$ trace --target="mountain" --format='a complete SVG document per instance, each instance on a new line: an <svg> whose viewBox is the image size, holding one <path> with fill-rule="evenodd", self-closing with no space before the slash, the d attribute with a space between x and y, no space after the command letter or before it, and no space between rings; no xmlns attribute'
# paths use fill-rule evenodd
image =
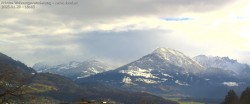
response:
<svg viewBox="0 0 250 104"><path fill-rule="evenodd" d="M135 61L121 67L115 70L110 71L94 75L83 79L78 79L79 83L86 81L96 81L121 88L133 90L138 91L145 91L153 93L174 96L187 96L181 89L181 88L190 86L191 84L201 82L206 80L198 77L201 72L205 70L201 65L187 56L180 52L172 49L166 48L159 48L147 55Z"/></svg>
<svg viewBox="0 0 250 104"><path fill-rule="evenodd" d="M206 68L217 68L225 70L228 72L230 72L236 76L242 77L247 76L250 71L250 69L249 65L245 64L242 64L240 63L236 60L231 59L228 57L221 57L215 56L217 57L211 57L203 55L200 55L193 58L193 59L197 61L200 64Z"/></svg>
<svg viewBox="0 0 250 104"><path fill-rule="evenodd" d="M40 73L47 73L45 72L57 74L68 77L72 79L76 79L81 78L88 77L88 76L103 72L110 70L111 68L98 61L94 60L89 60L87 61L81 62L73 61L69 62L69 63L57 65L55 66L51 66L47 64L43 63L40 63L34 64L33 68L39 72Z"/></svg>
<svg viewBox="0 0 250 104"><path fill-rule="evenodd" d="M166 67L168 67L172 65L175 66L185 69L181 71L183 72L190 73L198 73L205 69L203 67L195 61L190 58L182 53L176 50L167 48L158 48L150 54L145 56L138 60L134 63L132 65L144 67L151 67L156 69L159 68L166 69ZM148 65L143 65L146 64Z"/></svg>
<svg viewBox="0 0 250 104"><path fill-rule="evenodd" d="M113 102L128 104L149 104L153 103L162 104L179 104L172 101L166 100L162 98L148 93L138 92L131 92L114 88L113 87L97 83L87 82L80 85L76 83L70 79L60 75L48 73L36 73L33 69L28 67L24 64L19 61L16 61L4 54L0 54L0 96L0 103L4 103L3 101L7 100L11 103L20 103L20 101L29 104L35 104L39 103L43 104L52 103L50 104L57 103L63 103L67 102L74 103L80 103L81 99L114 101Z"/></svg>
<svg viewBox="0 0 250 104"><path fill-rule="evenodd" d="M48 64L44 62L39 62L35 64L34 64L32 68L34 69L39 73L45 72L45 70L53 67L53 65Z"/></svg>
<svg viewBox="0 0 250 104"><path fill-rule="evenodd" d="M13 67L11 68L10 69L18 69L18 73L22 74L31 75L36 73L37 72L33 69L27 66L21 62L13 59L10 57L0 52L0 69L1 67L0 71L3 72L7 70L4 68L3 69L4 66L9 67ZM6 68L8 69L10 68Z"/></svg>
<svg viewBox="0 0 250 104"><path fill-rule="evenodd" d="M159 48L151 53L135 61L114 70L102 73L97 74L86 78L78 79L77 82L81 83L90 81L94 81L105 84L115 86L115 87L135 91L143 91L163 96L193 97L218 98L223 98L223 94L227 92L228 89L233 88L239 89L244 88L247 84L246 80L241 80L236 77L232 71L219 68L213 68L207 67L195 60L176 50L167 48Z"/></svg>

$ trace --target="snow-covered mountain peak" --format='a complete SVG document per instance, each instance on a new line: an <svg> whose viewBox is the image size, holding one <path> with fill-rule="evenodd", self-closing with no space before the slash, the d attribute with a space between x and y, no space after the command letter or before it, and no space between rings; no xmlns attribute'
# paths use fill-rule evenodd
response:
<svg viewBox="0 0 250 104"><path fill-rule="evenodd" d="M107 71L111 69L112 68L103 63L95 60L88 60L86 61L81 62L75 61L71 61L67 63L62 64L53 66L48 66L41 63L36 64L32 67L39 72L46 72L58 74L74 79L86 77L91 75Z"/></svg>
<svg viewBox="0 0 250 104"><path fill-rule="evenodd" d="M187 64L191 64L194 63L190 61L193 59L191 59L182 53L176 50L168 48L160 48L156 49L155 52L154 50L152 54L153 54L163 59L164 60L173 62L177 62L179 64L183 63L183 59L184 60L188 62Z"/></svg>
<svg viewBox="0 0 250 104"><path fill-rule="evenodd" d="M72 61L70 62L69 62L68 66L71 67L78 67L81 63L82 62Z"/></svg>
<svg viewBox="0 0 250 104"><path fill-rule="evenodd" d="M42 71L52 67L52 65L50 65L44 62L41 62L37 63L33 65L33 69L34 69L38 72L42 72Z"/></svg>
<svg viewBox="0 0 250 104"><path fill-rule="evenodd" d="M189 70L193 70L195 72L196 72L195 70L202 70L203 68L202 66L195 61L190 58L181 52L178 51L173 49L167 48L159 48L155 50L152 54L154 56L158 57L158 58L166 63L168 63L184 68Z"/></svg>
<svg viewBox="0 0 250 104"><path fill-rule="evenodd" d="M228 57L222 57L214 56L216 57L201 55L194 57L193 59L200 63L202 65L206 68L212 67L214 68L218 68L226 70L230 70L239 74L240 73L246 69L247 69L250 67L246 64L242 64L238 62L236 61L238 60L231 59Z"/></svg>
<svg viewBox="0 0 250 104"><path fill-rule="evenodd" d="M167 48L158 48L150 54L147 55L143 57L138 60L127 65L127 66L131 66L136 67L147 70L147 69L158 70L156 71L163 70L167 70L172 73L178 72L187 73L198 73L205 69L199 64L198 63L182 53L176 50L171 49Z"/></svg>
<svg viewBox="0 0 250 104"><path fill-rule="evenodd" d="M156 54L160 55L164 57L175 56L184 57L186 56L182 53L176 50L168 48L159 48L154 51L152 52L155 54Z"/></svg>
<svg viewBox="0 0 250 104"><path fill-rule="evenodd" d="M209 61L207 60L216 61L221 61L233 63L238 63L237 60L231 59L229 57L225 57L213 56L199 55L193 58L198 61L201 60L205 60Z"/></svg>

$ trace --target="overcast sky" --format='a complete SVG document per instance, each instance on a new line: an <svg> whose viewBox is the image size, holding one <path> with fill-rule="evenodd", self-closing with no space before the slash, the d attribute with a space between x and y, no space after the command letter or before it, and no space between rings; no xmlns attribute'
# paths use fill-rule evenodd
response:
<svg viewBox="0 0 250 104"><path fill-rule="evenodd" d="M158 47L164 47L178 50L191 57L201 54L212 56L227 56L240 62L246 63L250 64L250 1L246 0L70 0L78 3L75 5L36 5L36 9L6 9L0 8L0 51L16 59L21 61L30 66L38 62L61 63L73 60L80 61L91 59L95 59L103 61L116 66L122 65L135 60L145 55L150 53ZM39 0L42 1L49 1L56 2L62 0ZM26 1L36 1L34 0L23 0ZM14 1L21 1L19 0L11 0Z"/></svg>

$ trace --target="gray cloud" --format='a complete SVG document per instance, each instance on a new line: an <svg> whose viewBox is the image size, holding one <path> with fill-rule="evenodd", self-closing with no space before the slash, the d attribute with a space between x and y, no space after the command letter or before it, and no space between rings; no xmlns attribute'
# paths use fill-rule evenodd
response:
<svg viewBox="0 0 250 104"><path fill-rule="evenodd" d="M161 17L178 15L182 13L193 12L205 12L218 9L229 3L231 3L237 0L97 0L99 1L91 0L72 0L78 2L78 5L70 6L56 6L45 8L41 8L36 11L43 13L50 12L60 16L61 17L67 21L67 19L77 19L86 20L83 22L94 21L104 21L108 19L120 18L130 16L156 16Z"/></svg>
<svg viewBox="0 0 250 104"><path fill-rule="evenodd" d="M125 0L100 0L96 1L92 0L72 0L78 2L78 4L73 6L67 5L63 5L61 6L57 5L49 6L39 5L36 9L26 10L0 10L1 15L0 20L1 18L0 27L1 25L0 34L13 34L14 31L19 33L26 34L53 34L56 29L65 28L69 28L76 32L80 31L81 27L87 26L91 26L99 24L112 23L117 19L122 20L127 17L132 17L130 16L139 17L149 16L164 17L168 17L177 16L183 13L192 12L204 12L218 9L229 3L231 3L236 0ZM10 19L16 20L11 22L13 23L8 22ZM53 2L57 2L62 0L55 0ZM43 1L49 1L47 0L40 0ZM12 0L15 1L20 1L18 0Z"/></svg>
<svg viewBox="0 0 250 104"><path fill-rule="evenodd" d="M152 51L155 47L159 47L163 42L162 38L159 37L161 37L168 33L168 31L160 30L135 30L133 31L113 32L98 31L85 34L85 36L79 35L77 37L75 41L84 46L84 49L88 51L89 54L98 58L102 58L117 61L115 62L125 63L136 59L141 57L142 56L147 54Z"/></svg>
<svg viewBox="0 0 250 104"><path fill-rule="evenodd" d="M116 32L112 31L96 31L77 34L71 36L71 38L67 38L63 39L62 37L47 35L33 35L23 37L13 38L11 39L16 40L16 43L3 46L2 47L7 53L15 58L23 60L28 64L31 65L37 62L41 62L45 61L51 63L60 63L75 60L81 61L86 60L91 58L109 61L108 63L115 65L121 65L137 59L153 51L155 48L164 46L165 41L170 41L163 38L161 38L166 36L169 31L152 29L153 30L137 30Z"/></svg>
<svg viewBox="0 0 250 104"><path fill-rule="evenodd" d="M191 43L185 42L185 39L171 35L171 31L161 30L153 28L146 30L134 29L136 30L112 31L113 30L107 31L96 30L88 32L80 30L83 27L90 26L94 27L99 24L116 23L115 19L124 20L128 17L143 17L147 16L160 17L172 17L180 15L183 13L194 12L200 13L201 12L206 12L218 9L236 0L100 0L96 1L92 0L72 0L74 1L78 1L78 5L71 6L67 5L61 6L39 6L33 10L28 10L24 11L20 10L0 10L0 35L1 33L0 47L2 51L15 58L24 61L26 64L31 65L39 61L58 62L63 62L71 60L85 60L91 58L97 58L107 60L119 64L125 64L151 52L158 47L167 47L180 49L181 51L186 50L191 50L185 48L189 45L193 47ZM40 0L44 2L49 0ZM53 0L57 2L62 0Z"/></svg>

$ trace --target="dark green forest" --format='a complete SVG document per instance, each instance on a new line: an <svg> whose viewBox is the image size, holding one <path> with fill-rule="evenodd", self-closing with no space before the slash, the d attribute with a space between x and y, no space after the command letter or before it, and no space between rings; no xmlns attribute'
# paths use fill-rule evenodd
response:
<svg viewBox="0 0 250 104"><path fill-rule="evenodd" d="M250 104L250 87L247 88L242 92L240 96L237 95L234 90L232 90L228 91L228 93L225 97L224 102L221 104Z"/></svg>

